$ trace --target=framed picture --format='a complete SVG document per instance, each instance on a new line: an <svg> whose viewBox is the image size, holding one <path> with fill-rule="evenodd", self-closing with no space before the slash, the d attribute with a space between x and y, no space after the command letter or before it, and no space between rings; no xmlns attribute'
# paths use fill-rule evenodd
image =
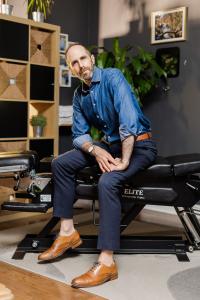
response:
<svg viewBox="0 0 200 300"><path fill-rule="evenodd" d="M65 67L67 67L66 59L65 58L65 54L60 54L60 66Z"/></svg>
<svg viewBox="0 0 200 300"><path fill-rule="evenodd" d="M59 77L60 87L71 87L71 74L68 67L66 67L60 66L60 75Z"/></svg>
<svg viewBox="0 0 200 300"><path fill-rule="evenodd" d="M154 44L172 42L180 41L184 41L186 38L186 26L187 8L186 7L182 7L174 9L165 11L163 11L151 12L151 43Z"/></svg>
<svg viewBox="0 0 200 300"><path fill-rule="evenodd" d="M176 77L179 75L180 57L180 51L179 47L171 47L169 48L163 48L157 49L156 54L156 59L159 65L163 68L166 73L168 78L175 77Z"/></svg>
<svg viewBox="0 0 200 300"><path fill-rule="evenodd" d="M61 33L60 36L60 50L59 48L60 52L61 53L65 53L65 52L68 47L68 34L65 34Z"/></svg>

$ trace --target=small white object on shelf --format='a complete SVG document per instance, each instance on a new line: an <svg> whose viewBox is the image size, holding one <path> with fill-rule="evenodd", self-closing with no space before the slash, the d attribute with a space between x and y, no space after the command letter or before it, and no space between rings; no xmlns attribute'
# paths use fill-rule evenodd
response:
<svg viewBox="0 0 200 300"><path fill-rule="evenodd" d="M59 126L64 125L68 125L68 126L72 125L73 108L72 105L64 105L66 106L60 105L59 108Z"/></svg>

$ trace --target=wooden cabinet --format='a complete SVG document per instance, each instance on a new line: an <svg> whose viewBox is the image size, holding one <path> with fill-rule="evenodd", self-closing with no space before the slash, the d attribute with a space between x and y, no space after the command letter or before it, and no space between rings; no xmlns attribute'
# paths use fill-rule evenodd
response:
<svg viewBox="0 0 200 300"><path fill-rule="evenodd" d="M59 88L59 39L60 27L55 25L44 23L38 23L31 20L10 16L0 14L0 111L0 151L23 150L36 150L41 158L52 155L58 155L58 137L59 133L58 122ZM44 135L40 138L33 137L33 129L30 122L32 115L43 114L47 119L47 124L44 130Z"/></svg>

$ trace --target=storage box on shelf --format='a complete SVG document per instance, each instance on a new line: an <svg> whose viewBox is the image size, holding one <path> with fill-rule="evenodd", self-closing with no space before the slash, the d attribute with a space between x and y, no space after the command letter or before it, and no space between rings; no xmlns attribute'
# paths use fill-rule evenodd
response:
<svg viewBox="0 0 200 300"><path fill-rule="evenodd" d="M58 136L59 132L57 114L58 116L59 92L58 72L59 64L59 36L60 30L59 26L45 23L36 23L31 20L10 16L0 15L0 111L0 151L21 150L29 149L38 151L40 158L58 154ZM39 138L34 138L33 133L33 129L30 123L31 116L38 114L43 114L47 119L47 124L45 128L43 137Z"/></svg>
<svg viewBox="0 0 200 300"><path fill-rule="evenodd" d="M20 99L24 100L27 99L27 86L26 82L27 74L27 65L25 64L13 63L4 61L0 61L0 96L1 98L10 99Z"/></svg>
<svg viewBox="0 0 200 300"><path fill-rule="evenodd" d="M30 36L31 40L30 51L30 59L31 63L39 64L54 65L56 60L55 54L53 50L54 46L55 34L55 32L48 30L41 29L39 28L31 27Z"/></svg>

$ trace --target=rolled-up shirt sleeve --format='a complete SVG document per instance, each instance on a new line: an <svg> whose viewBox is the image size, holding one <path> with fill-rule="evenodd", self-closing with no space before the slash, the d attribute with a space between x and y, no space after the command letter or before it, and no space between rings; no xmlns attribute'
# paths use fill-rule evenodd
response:
<svg viewBox="0 0 200 300"><path fill-rule="evenodd" d="M138 102L130 86L126 80L122 72L116 69L117 76L112 76L110 79L110 87L113 95L114 101L114 105L115 109L118 114L119 118L119 133L121 141L122 141L131 135L137 136L137 134L139 130L138 123L139 125L138 118L138 111L139 107Z"/></svg>
<svg viewBox="0 0 200 300"><path fill-rule="evenodd" d="M82 112L80 104L80 96L79 96L76 91L73 98L73 115L72 134L73 146L76 148L81 149L83 144L86 142L92 142L92 139L90 135L90 126L87 121Z"/></svg>

